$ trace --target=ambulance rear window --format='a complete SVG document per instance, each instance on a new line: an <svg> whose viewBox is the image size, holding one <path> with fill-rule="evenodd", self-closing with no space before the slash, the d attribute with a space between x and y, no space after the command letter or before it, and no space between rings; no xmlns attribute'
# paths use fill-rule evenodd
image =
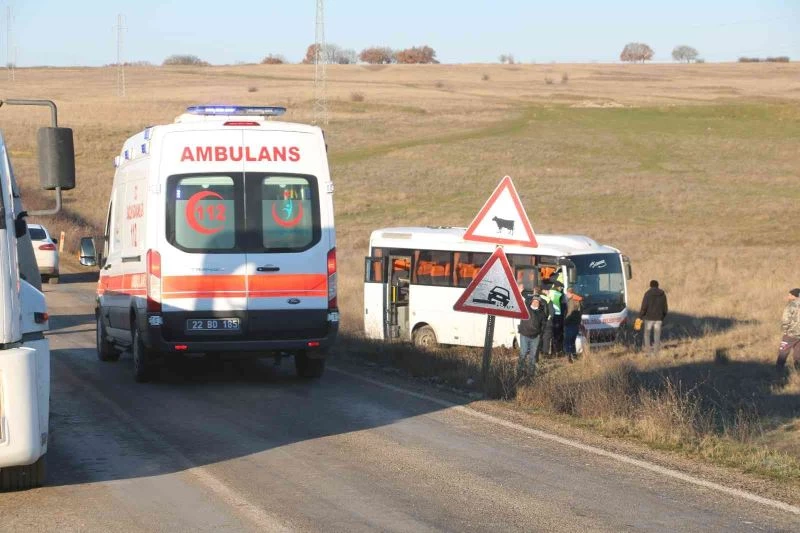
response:
<svg viewBox="0 0 800 533"><path fill-rule="evenodd" d="M167 225L168 240L179 248L194 252L214 252L237 250L237 220L240 215L237 206L237 190L233 177L222 175L194 176L174 177L170 180L168 191L169 195Z"/></svg>
<svg viewBox="0 0 800 533"><path fill-rule="evenodd" d="M260 245L264 251L300 251L309 248L319 240L320 230L316 181L313 177L296 175L269 175L259 178L258 196L260 200ZM248 194L254 189L250 188Z"/></svg>

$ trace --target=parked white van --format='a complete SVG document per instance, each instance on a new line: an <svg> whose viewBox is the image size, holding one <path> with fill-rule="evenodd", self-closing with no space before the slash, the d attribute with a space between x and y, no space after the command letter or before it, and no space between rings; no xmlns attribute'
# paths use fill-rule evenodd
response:
<svg viewBox="0 0 800 533"><path fill-rule="evenodd" d="M127 140L118 156L106 224L97 293L97 351L101 361L117 360L123 348L131 347L136 381L148 381L156 364L173 354L242 352L268 356L293 355L299 376L318 377L323 373L326 353L338 333L337 275L331 178L324 135L318 127L270 120L284 113L286 108L251 106L192 106L172 124L149 127Z"/></svg>

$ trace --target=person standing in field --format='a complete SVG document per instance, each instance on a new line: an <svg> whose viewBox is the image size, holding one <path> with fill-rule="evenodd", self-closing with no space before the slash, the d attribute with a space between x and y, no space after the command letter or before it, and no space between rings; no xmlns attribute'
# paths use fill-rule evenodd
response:
<svg viewBox="0 0 800 533"><path fill-rule="evenodd" d="M777 364L778 369L783 368L790 353L792 354L795 368L800 367L800 288L795 288L790 291L786 298L787 302L783 312L781 325L782 331L782 337L779 349Z"/></svg>
<svg viewBox="0 0 800 533"><path fill-rule="evenodd" d="M666 316L668 311L668 306L666 293L660 288L657 280L650 280L650 287L645 293L642 302L639 317L644 320L643 335L644 335L643 348L649 351L650 355L657 355L660 347L660 339L663 320Z"/></svg>
<svg viewBox="0 0 800 533"><path fill-rule="evenodd" d="M534 295L530 301L525 303L529 308L529 318L525 320L521 320L518 327L520 338L519 346L520 350L517 371L517 375L518 379L534 376L537 368L540 338L544 331L547 320L540 298Z"/></svg>
<svg viewBox="0 0 800 533"><path fill-rule="evenodd" d="M564 296L562 292L563 288L563 283L557 279L553 283L549 292L550 304L550 310L552 317L552 326L553 332L551 346L552 353L557 355L562 353L564 340Z"/></svg>
<svg viewBox="0 0 800 533"><path fill-rule="evenodd" d="M574 292L572 288L568 288L566 292L567 303L566 304L566 311L564 319L564 352L568 355L569 362L573 362L577 355L576 346L576 340L580 331L582 316L582 305L583 297Z"/></svg>

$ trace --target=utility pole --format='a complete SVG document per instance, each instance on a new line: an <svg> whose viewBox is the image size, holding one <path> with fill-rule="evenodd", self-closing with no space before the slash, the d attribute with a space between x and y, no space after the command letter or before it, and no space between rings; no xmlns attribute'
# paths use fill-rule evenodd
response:
<svg viewBox="0 0 800 533"><path fill-rule="evenodd" d="M117 82L118 96L122 97L126 97L125 77L123 57L123 32L127 29L124 25L124 18L122 14L118 14L116 27L117 33Z"/></svg>
<svg viewBox="0 0 800 533"><path fill-rule="evenodd" d="M327 54L325 41L324 20L324 0L316 0L316 22L314 62L315 66L314 97L314 112L313 123L316 125L328 125L327 87L327 77L326 72Z"/></svg>
<svg viewBox="0 0 800 533"><path fill-rule="evenodd" d="M12 42L12 10L10 4L7 8L7 59L8 79L11 81L15 81L15 59L16 54Z"/></svg>

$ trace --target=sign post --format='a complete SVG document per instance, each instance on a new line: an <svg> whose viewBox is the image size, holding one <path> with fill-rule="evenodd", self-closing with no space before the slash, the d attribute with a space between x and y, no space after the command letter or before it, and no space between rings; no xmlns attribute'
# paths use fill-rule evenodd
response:
<svg viewBox="0 0 800 533"><path fill-rule="evenodd" d="M463 239L476 241L496 243L498 246L493 254L481 268L454 306L454 310L458 311L487 314L486 332L481 371L481 378L484 395L488 395L492 348L496 316L503 316L525 320L530 317L509 262L502 248L502 244L513 244L532 247L538 246L529 220L510 177L505 176L466 231Z"/></svg>

